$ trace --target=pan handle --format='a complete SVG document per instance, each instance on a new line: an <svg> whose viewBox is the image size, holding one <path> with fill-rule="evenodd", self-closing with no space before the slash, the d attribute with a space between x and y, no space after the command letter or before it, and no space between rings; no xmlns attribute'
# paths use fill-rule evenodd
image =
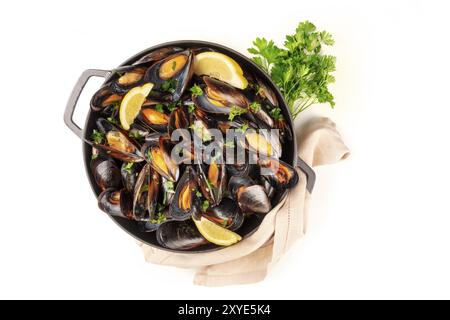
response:
<svg viewBox="0 0 450 320"><path fill-rule="evenodd" d="M306 188L310 194L311 194L315 184L316 176L314 170L305 162L299 157L297 159L297 167L305 174L307 179Z"/></svg>
<svg viewBox="0 0 450 320"><path fill-rule="evenodd" d="M64 121L68 128L72 131L82 140L82 130L73 120L73 115L79 98L86 84L91 77L101 77L105 78L112 72L107 70L89 69L83 72L74 87L71 94L66 106L64 116Z"/></svg>

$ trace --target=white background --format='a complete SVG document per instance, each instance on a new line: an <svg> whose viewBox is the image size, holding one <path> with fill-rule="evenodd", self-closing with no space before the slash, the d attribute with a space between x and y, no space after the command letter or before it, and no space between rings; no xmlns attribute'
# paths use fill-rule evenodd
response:
<svg viewBox="0 0 450 320"><path fill-rule="evenodd" d="M449 10L444 1L280 1L131 1L2 1L0 5L0 128L1 132L0 181L0 298L144 298L148 299L315 298L450 298L450 228L449 75ZM336 44L329 51L338 58L335 87L336 108L333 112L326 106L315 106L300 116L300 123L315 115L327 115L335 121L352 153L349 159L339 164L317 169L317 182L311 207L309 232L280 262L263 283L236 287L206 288L192 285L193 271L146 264L135 241L119 229L98 209L84 172L80 141L64 126L62 116L66 101L77 78L87 68L112 68L142 49L166 41L182 39L200 39L222 43L244 53L256 36L272 37L278 44L305 18L334 34ZM88 107L86 99L101 83L93 81L79 107L78 119L82 119Z"/></svg>

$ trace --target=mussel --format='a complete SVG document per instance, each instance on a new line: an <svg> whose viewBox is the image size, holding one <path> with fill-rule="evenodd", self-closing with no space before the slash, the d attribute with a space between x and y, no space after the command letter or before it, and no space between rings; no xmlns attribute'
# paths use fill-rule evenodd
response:
<svg viewBox="0 0 450 320"><path fill-rule="evenodd" d="M121 177L123 186L130 192L133 193L134 191L138 175L142 167L140 164L136 163L130 163L124 162L121 167L120 172Z"/></svg>
<svg viewBox="0 0 450 320"><path fill-rule="evenodd" d="M184 49L182 49L178 47L164 47L159 49L158 49L147 54L134 63L134 65L144 65L154 63L155 61L159 61L165 58L170 55L183 50Z"/></svg>
<svg viewBox="0 0 450 320"><path fill-rule="evenodd" d="M256 184L251 178L247 177L240 177L234 176L229 181L228 188L231 195L236 199L241 210L245 213L265 213L269 212L271 208L271 204L263 186Z"/></svg>
<svg viewBox="0 0 450 320"><path fill-rule="evenodd" d="M244 221L244 214L240 210L236 202L229 198L224 198L219 205L208 208L203 214L203 216L219 225L220 225L233 231L239 229L242 225Z"/></svg>
<svg viewBox="0 0 450 320"><path fill-rule="evenodd" d="M192 220L178 221L175 220L166 222L161 225L156 232L156 238L159 244L164 247L169 249L176 250L188 250L207 244L208 242L200 233L197 229Z"/></svg>
<svg viewBox="0 0 450 320"><path fill-rule="evenodd" d="M131 162L140 162L144 160L141 154L137 143L133 139L128 136L126 132L119 128L115 125L103 118L99 118L97 121L97 126L104 135L106 140L101 143L95 142L94 141L93 146L100 151L102 151L112 157L122 161Z"/></svg>
<svg viewBox="0 0 450 320"><path fill-rule="evenodd" d="M169 207L169 214L172 219L177 220L185 220L192 216L194 216L197 214L199 207L199 200L196 194L196 189L197 185L194 178L194 174L191 167L187 167L183 175L177 185L173 199Z"/></svg>
<svg viewBox="0 0 450 320"><path fill-rule="evenodd" d="M279 189L286 189L292 187L298 183L298 175L295 169L281 160L273 159L258 159L258 165L260 166L261 172L271 182L273 186Z"/></svg>
<svg viewBox="0 0 450 320"><path fill-rule="evenodd" d="M108 188L101 192L98 198L98 205L101 210L111 215L129 219L133 219L132 212L132 197L130 193L126 189L118 190L112 188Z"/></svg>
<svg viewBox="0 0 450 320"><path fill-rule="evenodd" d="M177 52L153 64L147 71L145 75L146 81L151 82L155 85L150 93L150 97L154 97L166 101L178 101L183 94L193 74L193 54L190 49L179 52Z"/></svg>
<svg viewBox="0 0 450 320"><path fill-rule="evenodd" d="M154 107L147 107L142 109L141 110L138 117L139 121L140 120L147 126L151 129L157 132L166 132L169 121L169 116L163 112L158 110Z"/></svg>
<svg viewBox="0 0 450 320"><path fill-rule="evenodd" d="M258 155L262 156L278 158L281 156L281 145L279 140L279 136L273 132L267 131L269 130L251 128L245 132L245 140L246 142L245 147L249 150Z"/></svg>
<svg viewBox="0 0 450 320"><path fill-rule="evenodd" d="M91 99L90 104L92 110L97 112L98 111L104 110L111 107L114 107L119 104L124 95L113 92L110 85L104 85L95 93Z"/></svg>
<svg viewBox="0 0 450 320"><path fill-rule="evenodd" d="M110 188L118 189L121 188L122 184L120 171L116 163L112 158L106 157L100 155L91 161L90 167L93 174L94 179L101 190L104 190Z"/></svg>
<svg viewBox="0 0 450 320"><path fill-rule="evenodd" d="M229 114L232 107L239 107L245 109L247 109L249 102L245 95L237 89L226 83L208 76L203 76L203 80L205 84L204 93L203 95L193 97L193 101L198 108L206 112L216 114Z"/></svg>
<svg viewBox="0 0 450 320"><path fill-rule="evenodd" d="M155 219L156 210L160 184L160 177L158 173L149 165L151 164L146 164L141 171L137 179L133 197L133 216L134 220L139 221L147 221L150 219Z"/></svg>
<svg viewBox="0 0 450 320"><path fill-rule="evenodd" d="M170 147L170 139L167 135L155 134L151 134L146 137L146 143L142 147L142 153L151 166L162 176L167 179L174 182L178 181L179 173L179 169L178 165L171 156Z"/></svg>
<svg viewBox="0 0 450 320"><path fill-rule="evenodd" d="M116 93L123 94L129 91L133 87L141 85L144 78L145 73L147 69L143 67L129 66L118 69L114 71L119 74L117 78L111 82L111 90Z"/></svg>
<svg viewBox="0 0 450 320"><path fill-rule="evenodd" d="M196 174L197 178L197 182L204 197L208 200L211 205L218 205L221 201L224 193L226 189L226 169L224 164L219 164L213 160L209 165L203 164L198 164Z"/></svg>

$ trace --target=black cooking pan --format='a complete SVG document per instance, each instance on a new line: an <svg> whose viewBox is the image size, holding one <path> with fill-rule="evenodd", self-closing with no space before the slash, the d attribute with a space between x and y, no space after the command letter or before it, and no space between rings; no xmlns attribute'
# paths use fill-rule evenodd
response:
<svg viewBox="0 0 450 320"><path fill-rule="evenodd" d="M80 77L74 88L67 104L64 116L64 120L67 126L82 140L83 154L85 167L90 183L92 189L97 198L101 191L96 184L90 168L90 164L92 148L86 141L90 139L90 135L95 127L95 123L100 114L90 110L88 114L83 130L73 121L73 114L80 95L89 78L94 77L104 77L106 83L114 73L114 69L110 71L93 69L88 69ZM285 119L287 119L288 125L293 129L292 118L288 107L280 92L276 86L265 72L249 59L243 55L231 49L218 44L208 42L193 40L186 41L175 41L154 46L145 50L130 58L119 66L129 65L135 62L145 55L155 50L165 47L174 46L183 48L202 47L206 47L225 54L236 60L241 67L257 76L275 92ZM315 175L313 170L303 161L297 157L296 144L296 138L293 134L293 141L289 144L283 145L283 155L282 160L293 166L298 166L305 174L307 178L307 189L311 193L315 180ZM161 247L156 240L155 233L145 233L140 230L136 222L128 220L118 217L110 216L114 221L133 237L151 246L170 251L178 251ZM238 233L244 238L256 231L260 224L263 218L261 215L253 215L248 219L246 219L244 225L239 229ZM194 249L190 251L179 251L184 253L189 252L191 253L215 250L222 248L211 244ZM280 194L278 200L282 198L285 194Z"/></svg>

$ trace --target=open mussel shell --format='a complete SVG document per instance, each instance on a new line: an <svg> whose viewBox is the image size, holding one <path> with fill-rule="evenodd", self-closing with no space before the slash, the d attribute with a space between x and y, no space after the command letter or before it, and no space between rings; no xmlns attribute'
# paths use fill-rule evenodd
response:
<svg viewBox="0 0 450 320"><path fill-rule="evenodd" d="M208 76L203 76L202 78L205 84L204 89L204 94L199 96L193 97L193 101L198 108L206 112L216 114L229 114L233 106L247 109L249 102L245 95L237 89L226 83Z"/></svg>
<svg viewBox="0 0 450 320"><path fill-rule="evenodd" d="M154 84L154 86L149 96L166 101L178 101L183 94L193 74L193 54L191 50L185 50L180 52L177 52L153 64L147 71L145 75L145 80Z"/></svg>
<svg viewBox="0 0 450 320"><path fill-rule="evenodd" d="M270 211L271 207L271 203L267 195L263 186L256 184L253 180L248 177L232 177L229 181L228 188L230 192L234 199L236 199L241 210L245 213L266 213Z"/></svg>
<svg viewBox="0 0 450 320"><path fill-rule="evenodd" d="M128 136L126 132L116 126L103 118L99 118L97 121L97 126L101 132L105 134L105 138L106 140L104 144L92 144L96 149L116 159L127 162L140 162L144 160L140 152L138 143Z"/></svg>
<svg viewBox="0 0 450 320"><path fill-rule="evenodd" d="M143 166L137 163L130 163L124 162L121 167L120 172L122 180L123 185L128 191L133 193L134 191L138 176L139 173L142 167Z"/></svg>
<svg viewBox="0 0 450 320"><path fill-rule="evenodd" d="M91 99L90 104L92 110L98 112L109 108L114 107L122 101L123 95L118 93L113 92L111 87L109 84L103 86L95 93Z"/></svg>
<svg viewBox="0 0 450 320"><path fill-rule="evenodd" d="M275 107L278 107L278 100L275 94L261 79L257 78L257 84L258 88L257 95L264 99L267 99L270 104Z"/></svg>
<svg viewBox="0 0 450 320"><path fill-rule="evenodd" d="M295 169L291 166L284 162L280 160L272 159L259 159L258 162L261 172L271 183L275 188L280 189L286 189L290 188L294 186L298 183L299 178L297 173Z"/></svg>
<svg viewBox="0 0 450 320"><path fill-rule="evenodd" d="M200 233L197 229L192 220L178 221L174 220L172 221L168 221L162 224L161 225L156 232L156 238L159 244L164 247L169 249L176 250L189 250L209 243Z"/></svg>
<svg viewBox="0 0 450 320"><path fill-rule="evenodd" d="M211 205L218 205L221 201L224 193L226 189L227 178L225 165L213 161L208 165L202 164L196 165L196 174L197 182L204 197L208 200Z"/></svg>
<svg viewBox="0 0 450 320"><path fill-rule="evenodd" d="M118 190L110 188L103 191L98 197L98 205L100 209L110 215L130 219L132 219L132 209L131 204L132 202L131 195L126 189Z"/></svg>
<svg viewBox="0 0 450 320"><path fill-rule="evenodd" d="M138 120L142 122L146 126L154 131L164 133L162 132L167 132L167 127L169 123L169 116L163 112L158 111L155 107L145 107L147 108L142 108L138 116Z"/></svg>
<svg viewBox="0 0 450 320"><path fill-rule="evenodd" d="M147 69L143 67L133 66L126 66L115 70L116 76L111 82L110 86L112 92L119 94L125 94L134 87L138 86L142 84Z"/></svg>
<svg viewBox="0 0 450 320"><path fill-rule="evenodd" d="M104 190L110 188L119 189L122 187L121 174L119 169L116 163L112 158L102 156L98 156L92 160L90 165L93 176L96 183L101 190Z"/></svg>
<svg viewBox="0 0 450 320"><path fill-rule="evenodd" d="M179 179L179 167L177 163L172 159L171 155L170 144L171 144L170 139L168 135L155 134L151 134L146 137L146 143L141 147L141 152L147 161L160 175L169 180L175 182Z"/></svg>
<svg viewBox="0 0 450 320"><path fill-rule="evenodd" d="M169 207L169 215L172 219L177 220L184 220L188 219L192 216L196 215L199 209L199 200L196 195L196 191L197 185L194 176L193 171L191 167L187 167L183 175L180 179L177 185L173 199Z"/></svg>
<svg viewBox="0 0 450 320"><path fill-rule="evenodd" d="M257 129L251 128L245 132L245 146L250 152L255 154L259 156L279 158L281 155L282 149L278 133L270 131L266 129Z"/></svg>
<svg viewBox="0 0 450 320"><path fill-rule="evenodd" d="M137 179L135 188L133 196L133 216L136 221L146 221L157 218L155 216L160 185L160 177L158 173L149 165L151 164L146 164L141 171Z"/></svg>
<svg viewBox="0 0 450 320"><path fill-rule="evenodd" d="M182 48L176 47L164 47L151 52L145 55L133 64L136 65L144 65L151 64L157 61L159 61L165 58L170 55L183 50Z"/></svg>
<svg viewBox="0 0 450 320"><path fill-rule="evenodd" d="M168 130L169 135L172 136L173 132L178 129L185 129L189 128L190 124L190 115L186 106L182 105L174 109L171 113L169 117ZM189 138L190 140L190 136L188 137L183 133L183 137L187 139Z"/></svg>
<svg viewBox="0 0 450 320"><path fill-rule="evenodd" d="M203 214L203 216L215 223L233 231L239 229L242 225L244 221L244 215L237 205L235 201L229 198L224 198L219 205L208 208Z"/></svg>

